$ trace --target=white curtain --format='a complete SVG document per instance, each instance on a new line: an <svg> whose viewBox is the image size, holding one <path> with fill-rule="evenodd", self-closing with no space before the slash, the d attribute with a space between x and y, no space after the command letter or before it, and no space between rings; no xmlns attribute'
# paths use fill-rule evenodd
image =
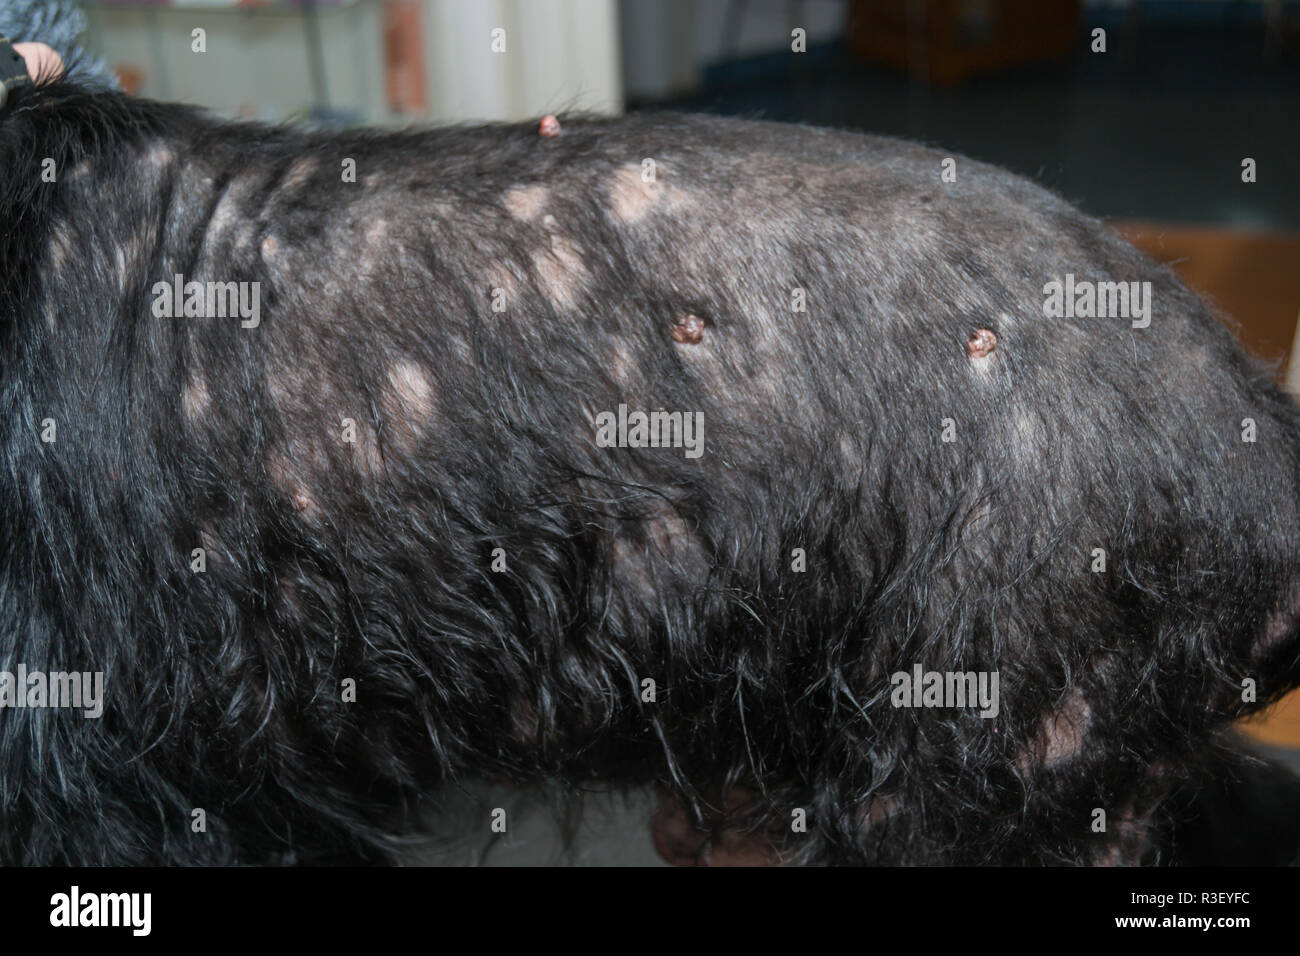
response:
<svg viewBox="0 0 1300 956"><path fill-rule="evenodd" d="M426 0L424 23L431 116L439 120L518 120L567 109L614 113L622 108L616 0ZM493 30L504 30L505 53L492 52Z"/></svg>

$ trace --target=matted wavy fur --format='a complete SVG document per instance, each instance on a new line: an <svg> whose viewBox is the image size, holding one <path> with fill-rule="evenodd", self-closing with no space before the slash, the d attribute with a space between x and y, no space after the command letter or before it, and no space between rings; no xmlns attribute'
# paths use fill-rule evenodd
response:
<svg viewBox="0 0 1300 956"><path fill-rule="evenodd" d="M0 711L0 860L14 864L386 860L410 840L410 813L434 786L461 777L661 785L710 818L721 793L757 793L740 824L764 833L790 862L1104 863L1169 860L1168 810L1218 759L1217 731L1243 712L1242 680L1256 680L1262 705L1300 680L1300 414L1188 289L1091 219L1024 179L959 157L957 183L939 182L941 152L904 142L810 128L690 116L565 117L559 138L540 138L534 125L326 134L225 123L188 109L59 85L17 92L0 118L0 503L0 663L106 672L103 719L48 708ZM704 412L706 450L597 448L590 416L620 405ZM1064 276L1153 283L1153 322L1043 317L1043 284ZM1001 713L890 706L890 673L925 669L1000 673ZM180 273L188 280L261 282L261 322L153 316L153 285ZM705 320L702 342L676 341L673 324L688 314ZM995 352L972 359L965 342L977 328L996 333ZM808 833L790 832L792 809L807 809ZM206 809L208 832L190 832L192 809ZM356 444L338 440L342 418L356 422ZM194 547L208 551L206 573L190 571ZM790 311L794 288L807 290L807 313ZM1091 571L1093 548L1107 550L1107 572ZM57 442L39 440L44 419L57 421Z"/></svg>

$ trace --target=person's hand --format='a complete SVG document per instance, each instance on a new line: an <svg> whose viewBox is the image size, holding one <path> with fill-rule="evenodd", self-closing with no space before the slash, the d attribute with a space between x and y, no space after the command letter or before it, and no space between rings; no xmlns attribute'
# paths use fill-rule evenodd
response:
<svg viewBox="0 0 1300 956"><path fill-rule="evenodd" d="M12 44L14 49L24 59L28 75L35 85L58 78L64 72L64 64L59 54L46 44L35 42L20 42Z"/></svg>

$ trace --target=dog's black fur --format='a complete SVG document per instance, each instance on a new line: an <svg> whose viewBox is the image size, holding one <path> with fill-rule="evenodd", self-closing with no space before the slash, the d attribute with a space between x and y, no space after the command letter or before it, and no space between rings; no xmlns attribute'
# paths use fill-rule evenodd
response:
<svg viewBox="0 0 1300 956"><path fill-rule="evenodd" d="M0 862L106 863L384 860L401 848L421 794L463 776L661 785L706 818L727 792L753 793L740 821L794 862L1104 863L1175 860L1171 812L1227 758L1217 732L1244 712L1243 679L1267 702L1300 681L1300 414L1185 286L1059 198L1013 175L960 158L956 183L940 182L942 153L899 141L815 129L697 117L565 118L559 138L539 138L536 125L331 134L225 123L184 108L58 85L18 91L0 117L0 503L0 666L105 672L107 707L101 721L59 709L0 710ZM591 416L619 405L704 412L706 450L597 448ZM1044 318L1043 284L1064 276L1154 283L1153 321ZM153 316L153 284L179 273L189 280L261 282L262 322ZM891 706L890 674L926 670L999 672L1002 712ZM996 333L991 355L967 354L975 329ZM702 341L678 333L686 315L704 320ZM807 810L808 833L791 832L793 809ZM807 313L791 311L793 289L807 290ZM192 809L207 811L207 833L192 832Z"/></svg>

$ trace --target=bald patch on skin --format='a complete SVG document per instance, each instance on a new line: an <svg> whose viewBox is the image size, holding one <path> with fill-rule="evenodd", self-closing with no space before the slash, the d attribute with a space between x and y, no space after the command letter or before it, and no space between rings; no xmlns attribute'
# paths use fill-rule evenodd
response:
<svg viewBox="0 0 1300 956"><path fill-rule="evenodd" d="M115 269L118 285L120 289L125 289L130 278L130 265L126 248L120 244L114 252Z"/></svg>
<svg viewBox="0 0 1300 956"><path fill-rule="evenodd" d="M230 232L238 230L240 234L238 238L241 245L251 241L253 234L253 226L245 212L244 201L249 198L258 186L258 181L251 176L231 183L222 196L210 219L204 245L208 248L215 241L224 240Z"/></svg>
<svg viewBox="0 0 1300 956"><path fill-rule="evenodd" d="M1049 766L1077 756L1081 750L1092 718L1091 707L1078 688L1072 688L1067 694L1065 700L1057 711L1044 719L1041 730L1044 743L1044 763Z"/></svg>
<svg viewBox="0 0 1300 956"><path fill-rule="evenodd" d="M1058 707L1041 718L1038 732L1029 746L1017 759L1017 767L1027 775L1036 767L1050 768L1072 759L1081 752L1092 721L1092 708L1079 688L1071 688L1066 694Z"/></svg>
<svg viewBox="0 0 1300 956"><path fill-rule="evenodd" d="M689 528L685 519L667 504L657 506L657 513L641 521L631 534L618 534L613 541L612 565L616 580L643 603L653 604L657 601L661 587L674 588L671 578L683 579L687 586L703 586L708 572L709 561L703 540Z"/></svg>
<svg viewBox="0 0 1300 956"><path fill-rule="evenodd" d="M293 163L285 177L283 184L284 190L295 190L305 185L319 167L319 162L313 157L302 157Z"/></svg>
<svg viewBox="0 0 1300 956"><path fill-rule="evenodd" d="M849 487L856 488L860 486L864 462L862 449L855 437L849 434L842 434L839 439L838 448L841 461L849 481Z"/></svg>
<svg viewBox="0 0 1300 956"><path fill-rule="evenodd" d="M280 452L272 452L268 456L266 465L268 476L274 485L284 492L295 512L310 520L314 520L320 517L320 507L298 468L294 466L286 455Z"/></svg>
<svg viewBox="0 0 1300 956"><path fill-rule="evenodd" d="M289 384L297 385L296 376L292 373L280 373L267 376L266 387L272 401L283 413L293 397L293 390Z"/></svg>
<svg viewBox="0 0 1300 956"><path fill-rule="evenodd" d="M589 277L589 273L583 260L581 248L572 240L562 236L552 236L547 250L539 251L533 255L532 263L543 293L556 305L562 308L570 308L574 306Z"/></svg>
<svg viewBox="0 0 1300 956"><path fill-rule="evenodd" d="M177 159L174 151L162 143L154 143L147 149L142 158L145 163L156 168L160 168L172 163Z"/></svg>
<svg viewBox="0 0 1300 956"><path fill-rule="evenodd" d="M174 166L178 158L176 152L162 142L154 142L147 147L140 157L139 167L141 171L161 182L170 167Z"/></svg>
<svg viewBox="0 0 1300 956"><path fill-rule="evenodd" d="M158 227L155 221L145 223L140 229L126 234L114 252L114 260L118 285L123 290L128 289L133 278L138 281L148 270L153 251L156 246Z"/></svg>
<svg viewBox="0 0 1300 956"><path fill-rule="evenodd" d="M859 823L866 827L878 826L899 812L901 803L897 795L883 794L867 801L858 812Z"/></svg>
<svg viewBox="0 0 1300 956"><path fill-rule="evenodd" d="M91 165L89 160L83 160L70 170L65 177L65 181L72 183L87 177L91 169Z"/></svg>
<svg viewBox="0 0 1300 956"><path fill-rule="evenodd" d="M194 376L188 383L182 394L182 409L187 419L193 421L206 411L210 403L211 398L205 377L200 373L196 372Z"/></svg>
<svg viewBox="0 0 1300 956"><path fill-rule="evenodd" d="M327 405L333 396L329 380L313 381L304 367L289 365L266 374L266 390L285 430L285 438L266 454L265 468L273 485L285 494L294 510L309 520L319 517L321 511L313 485L327 479L331 463L324 444L332 438L338 440L339 433L323 434L317 421L319 409Z"/></svg>
<svg viewBox="0 0 1300 956"><path fill-rule="evenodd" d="M614 350L608 362L608 367L611 378L615 384L624 389L632 385L636 368L636 364L630 349L624 345L619 345Z"/></svg>
<svg viewBox="0 0 1300 956"><path fill-rule="evenodd" d="M1014 447L1019 456L1023 460L1031 463L1037 460L1041 438L1040 422L1030 411L1020 410L1015 413L1012 422L1012 436Z"/></svg>
<svg viewBox="0 0 1300 956"><path fill-rule="evenodd" d="M425 371L415 362L403 359L393 363L389 368L381 402L389 427L388 433L398 452L407 453L413 450L424 429L436 413L436 403L434 387Z"/></svg>
<svg viewBox="0 0 1300 956"><path fill-rule="evenodd" d="M406 359L393 364L389 370L389 384L399 406L406 412L408 417L419 420L427 420L433 413L433 389L421 366Z"/></svg>
<svg viewBox="0 0 1300 956"><path fill-rule="evenodd" d="M541 214L549 199L550 191L547 187L539 184L513 187L505 195L503 202L508 213L517 220L531 222Z"/></svg>
<svg viewBox="0 0 1300 956"><path fill-rule="evenodd" d="M290 498L295 510L311 518L319 517L320 509L315 500L303 486L297 486L292 491Z"/></svg>
<svg viewBox="0 0 1300 956"><path fill-rule="evenodd" d="M634 592L644 600L652 600L655 594L655 588L648 569L644 543L628 536L619 536L614 539L612 546L612 566L615 576L622 585L631 587Z"/></svg>
<svg viewBox="0 0 1300 956"><path fill-rule="evenodd" d="M632 163L619 168L613 175L609 190L610 211L615 219L624 223L633 223L642 219L663 200L665 191L658 178L648 181L643 177L640 164Z"/></svg>
<svg viewBox="0 0 1300 956"><path fill-rule="evenodd" d="M372 274L380 264L390 257L390 222L383 218L375 218L365 227L363 249L359 264L359 268L362 275Z"/></svg>
<svg viewBox="0 0 1300 956"><path fill-rule="evenodd" d="M269 263L276 258L279 251L279 241L273 236L268 236L262 240L261 248L261 252L263 260Z"/></svg>
<svg viewBox="0 0 1300 956"><path fill-rule="evenodd" d="M238 204L238 191L233 183L219 201L209 223L209 232L215 234L223 233L231 228L241 220Z"/></svg>
<svg viewBox="0 0 1300 956"><path fill-rule="evenodd" d="M1139 866L1147 849L1151 828L1151 817L1150 813L1139 815L1131 803L1118 813L1111 827L1112 842L1100 850L1095 864L1100 867Z"/></svg>
<svg viewBox="0 0 1300 956"><path fill-rule="evenodd" d="M48 251L51 268L57 272L63 271L69 258L71 242L65 226L57 220L51 225Z"/></svg>
<svg viewBox="0 0 1300 956"><path fill-rule="evenodd" d="M343 443L351 450L354 467L360 472L373 479L383 476L386 472L386 465L374 427L367 422L354 417L355 427L355 442Z"/></svg>

